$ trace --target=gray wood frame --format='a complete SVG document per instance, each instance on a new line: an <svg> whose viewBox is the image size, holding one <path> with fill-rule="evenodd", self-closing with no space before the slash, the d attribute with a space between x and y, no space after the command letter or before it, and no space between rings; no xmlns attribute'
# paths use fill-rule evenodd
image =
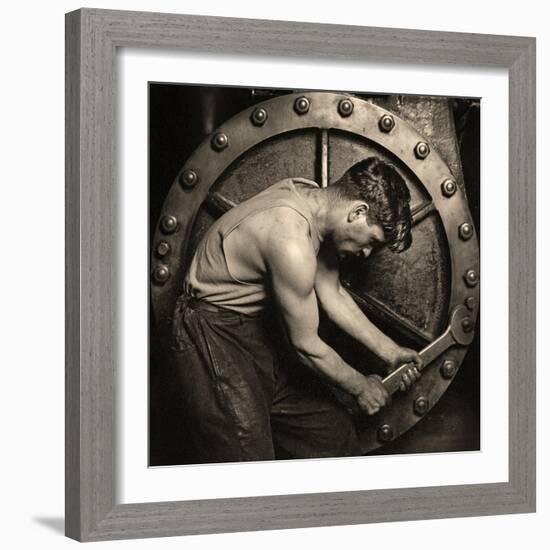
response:
<svg viewBox="0 0 550 550"><path fill-rule="evenodd" d="M456 33L153 13L84 9L66 15L66 519L66 535L83 541L305 527L527 512L535 511L535 38ZM216 54L243 54L252 55L498 67L509 69L509 191L510 197L509 316L509 481L504 483L188 501L129 504L116 504L114 494L116 323L115 269L117 261L114 235L116 226L115 107L115 56L117 47L172 48Z"/></svg>

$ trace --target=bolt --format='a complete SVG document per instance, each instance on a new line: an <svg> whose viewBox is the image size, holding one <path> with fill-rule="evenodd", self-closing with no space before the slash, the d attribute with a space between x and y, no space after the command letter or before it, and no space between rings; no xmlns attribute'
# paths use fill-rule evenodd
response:
<svg viewBox="0 0 550 550"><path fill-rule="evenodd" d="M462 240L468 240L472 237L473 233L473 228L471 224L466 222L462 224L461 224L459 228L459 235Z"/></svg>
<svg viewBox="0 0 550 550"><path fill-rule="evenodd" d="M478 283L479 282L478 275L476 271L472 269L468 269L464 275L464 279L466 283L469 287L475 287Z"/></svg>
<svg viewBox="0 0 550 550"><path fill-rule="evenodd" d="M390 115L386 114L387 115L383 115L379 121L379 127L382 131L387 133L389 132L394 128L395 124L394 118Z"/></svg>
<svg viewBox="0 0 550 550"><path fill-rule="evenodd" d="M294 108L297 113L301 115L306 113L308 112L310 107L310 103L309 99L303 96L297 98L294 104Z"/></svg>
<svg viewBox="0 0 550 550"><path fill-rule="evenodd" d="M429 154L430 153L430 149L427 143L423 142L419 142L416 146L414 151L417 158L422 160L426 158Z"/></svg>
<svg viewBox="0 0 550 550"><path fill-rule="evenodd" d="M352 101L348 99L343 99L339 102L338 106L338 110L341 116L343 117L347 117L351 115L353 111L354 106Z"/></svg>
<svg viewBox="0 0 550 550"><path fill-rule="evenodd" d="M163 257L167 255L170 251L170 246L168 242L164 241L160 241L157 245L156 249L156 253L159 257Z"/></svg>
<svg viewBox="0 0 550 550"><path fill-rule="evenodd" d="M393 429L390 425L386 424L383 425L379 427L377 434L378 435L378 439L382 442L387 442L392 440L393 438Z"/></svg>
<svg viewBox="0 0 550 550"><path fill-rule="evenodd" d="M169 270L167 266L162 264L158 264L155 268L153 272L153 276L156 282L162 284L163 284L169 279L170 275L170 274Z"/></svg>
<svg viewBox="0 0 550 550"><path fill-rule="evenodd" d="M414 401L413 408L416 415L423 416L428 410L428 400L425 396L420 396Z"/></svg>
<svg viewBox="0 0 550 550"><path fill-rule="evenodd" d="M213 137L211 142L212 146L215 150L220 151L227 147L228 145L228 138L226 134L222 133L218 133L213 136Z"/></svg>
<svg viewBox="0 0 550 550"><path fill-rule="evenodd" d="M191 188L195 186L198 180L198 177L195 171L189 169L182 172L180 177L180 181L181 185L185 188Z"/></svg>
<svg viewBox="0 0 550 550"><path fill-rule="evenodd" d="M172 233L176 230L177 226L177 221L175 217L170 215L169 215L162 217L161 224L162 231L168 234Z"/></svg>
<svg viewBox="0 0 550 550"><path fill-rule="evenodd" d="M443 378L448 379L452 378L455 375L456 371L456 364L454 361L450 360L445 360L440 369L441 374Z"/></svg>
<svg viewBox="0 0 550 550"><path fill-rule="evenodd" d="M470 318L464 318L462 321L462 328L465 333L468 333L472 331L473 329L473 324Z"/></svg>
<svg viewBox="0 0 550 550"><path fill-rule="evenodd" d="M262 126L265 122L267 120L268 116L266 109L262 108L256 108L252 113L251 118L252 122L256 125L258 126Z"/></svg>
<svg viewBox="0 0 550 550"><path fill-rule="evenodd" d="M470 296L466 298L464 303L469 310L473 310L475 308L476 302L475 298L472 296Z"/></svg>
<svg viewBox="0 0 550 550"><path fill-rule="evenodd" d="M457 188L456 182L454 180L450 179L446 179L441 185L442 192L446 197L450 197L456 192Z"/></svg>

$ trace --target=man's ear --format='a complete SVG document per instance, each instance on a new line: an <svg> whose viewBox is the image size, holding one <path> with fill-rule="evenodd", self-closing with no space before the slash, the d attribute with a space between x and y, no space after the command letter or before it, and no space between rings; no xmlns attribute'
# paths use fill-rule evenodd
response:
<svg viewBox="0 0 550 550"><path fill-rule="evenodd" d="M369 205L364 202L357 202L354 206L350 211L348 215L348 221L350 222L354 221L362 216L366 216L369 210Z"/></svg>

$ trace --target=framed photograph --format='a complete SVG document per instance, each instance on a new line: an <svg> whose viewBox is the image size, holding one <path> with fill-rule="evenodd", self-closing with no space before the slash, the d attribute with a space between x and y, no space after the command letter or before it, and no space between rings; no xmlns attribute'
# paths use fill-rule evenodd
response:
<svg viewBox="0 0 550 550"><path fill-rule="evenodd" d="M66 535L84 541L526 512L535 511L535 39L529 38L85 9L67 14L67 126Z"/></svg>

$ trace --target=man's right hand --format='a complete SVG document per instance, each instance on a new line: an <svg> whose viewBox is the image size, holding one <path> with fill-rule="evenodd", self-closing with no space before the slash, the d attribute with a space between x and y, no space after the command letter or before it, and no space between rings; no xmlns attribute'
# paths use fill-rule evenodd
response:
<svg viewBox="0 0 550 550"><path fill-rule="evenodd" d="M363 382L357 394L355 396L360 409L370 415L376 414L379 410L389 402L390 396L383 384L381 376L375 375L369 375L364 377Z"/></svg>

